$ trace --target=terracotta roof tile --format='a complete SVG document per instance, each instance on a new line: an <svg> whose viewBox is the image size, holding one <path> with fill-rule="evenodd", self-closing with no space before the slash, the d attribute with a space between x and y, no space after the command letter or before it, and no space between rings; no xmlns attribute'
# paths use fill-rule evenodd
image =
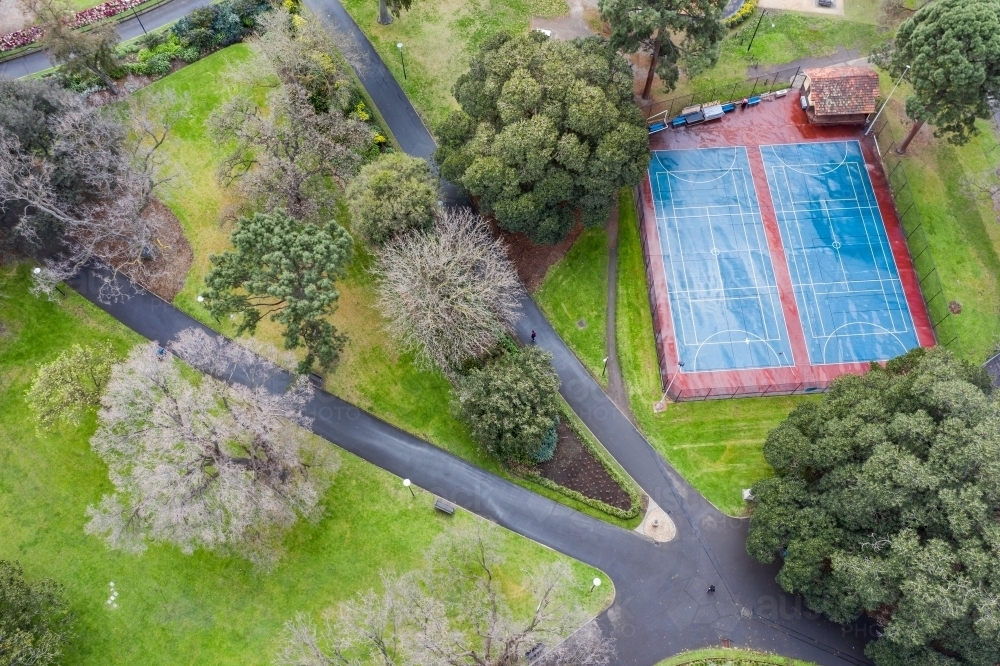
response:
<svg viewBox="0 0 1000 666"><path fill-rule="evenodd" d="M810 96L816 115L868 114L874 112L879 94L879 76L871 67L859 66L857 67L830 67L815 69L809 69L804 71L811 81Z"/></svg>

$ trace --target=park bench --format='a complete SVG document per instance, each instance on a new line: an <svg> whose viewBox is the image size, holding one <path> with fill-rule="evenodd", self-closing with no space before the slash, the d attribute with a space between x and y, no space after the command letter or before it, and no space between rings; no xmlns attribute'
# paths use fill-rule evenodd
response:
<svg viewBox="0 0 1000 666"><path fill-rule="evenodd" d="M545 648L544 644L539 643L530 649L525 653L525 658L530 662L531 662L538 658L544 652Z"/></svg>
<svg viewBox="0 0 1000 666"><path fill-rule="evenodd" d="M449 502L439 497L435 497L434 507L435 509L444 513L448 515L452 515L455 510L455 506Z"/></svg>

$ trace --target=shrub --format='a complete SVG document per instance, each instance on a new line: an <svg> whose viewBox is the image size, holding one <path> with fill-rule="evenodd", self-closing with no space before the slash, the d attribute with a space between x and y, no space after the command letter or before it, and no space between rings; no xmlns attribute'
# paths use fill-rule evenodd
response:
<svg viewBox="0 0 1000 666"><path fill-rule="evenodd" d="M542 463L551 460L554 456L558 440L558 433L557 428L559 421L558 416L555 422L543 438L539 450L531 457L535 463Z"/></svg>
<svg viewBox="0 0 1000 666"><path fill-rule="evenodd" d="M178 21L171 31L178 39L181 46L185 48L193 47L203 54L218 48L224 47L240 41L253 32L257 25L257 19L259 15L270 8L270 4L264 0L224 0L217 4L195 10Z"/></svg>
<svg viewBox="0 0 1000 666"><path fill-rule="evenodd" d="M742 24L753 14L756 9L758 4L758 0L745 0L743 4L736 13L732 16L723 20L723 24L728 28L732 29Z"/></svg>
<svg viewBox="0 0 1000 666"><path fill-rule="evenodd" d="M0 664L46 666L60 662L63 646L71 635L73 620L62 586L50 580L31 582L25 580L20 566L15 562L0 560Z"/></svg>
<svg viewBox="0 0 1000 666"><path fill-rule="evenodd" d="M547 436L554 429L559 413L559 379L552 364L552 355L536 346L528 346L516 353L509 353L460 379L458 389L460 410L471 430L474 439L491 455L504 462L530 464L543 452Z"/></svg>
<svg viewBox="0 0 1000 666"><path fill-rule="evenodd" d="M346 191L346 198L352 213L355 231L371 244L380 245L394 236L413 229L428 230L434 222L438 199L437 182L426 161L400 153L391 153L363 167Z"/></svg>

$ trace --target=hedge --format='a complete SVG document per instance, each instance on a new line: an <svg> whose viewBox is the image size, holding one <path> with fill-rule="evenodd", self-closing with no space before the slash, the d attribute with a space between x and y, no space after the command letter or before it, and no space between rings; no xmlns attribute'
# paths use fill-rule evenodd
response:
<svg viewBox="0 0 1000 666"><path fill-rule="evenodd" d="M745 0L743 4L736 13L732 16L723 20L723 24L728 28L735 28L743 23L753 14L756 9L758 4L758 0Z"/></svg>

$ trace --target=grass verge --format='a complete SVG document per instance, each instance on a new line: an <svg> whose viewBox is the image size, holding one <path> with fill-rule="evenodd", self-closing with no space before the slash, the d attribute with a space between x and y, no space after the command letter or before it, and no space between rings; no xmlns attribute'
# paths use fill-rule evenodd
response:
<svg viewBox="0 0 1000 666"><path fill-rule="evenodd" d="M520 32L527 30L531 16L552 17L564 14L569 10L565 0L421 0L386 27L377 23L378 3L371 0L344 0L343 5L369 38L412 102L432 130L457 106L451 91L456 80L467 69L470 55L490 36L501 30ZM403 43L402 58L396 43Z"/></svg>
<svg viewBox="0 0 1000 666"><path fill-rule="evenodd" d="M606 353L606 319L608 284L608 239L606 230L602 227L585 229L564 258L550 268L543 282L533 296L558 334L574 351L584 365L603 387L608 381L602 374L603 363Z"/></svg>
<svg viewBox="0 0 1000 666"><path fill-rule="evenodd" d="M64 662L79 665L159 664L270 665L282 625L300 611L316 618L325 609L361 590L379 587L379 570L401 572L423 565L423 553L436 536L451 525L463 525L477 519L461 511L450 519L432 510L433 496L421 491L414 500L395 477L343 451L341 468L323 501L325 514L318 522L297 524L284 543L287 553L272 573L262 574L243 560L199 552L189 556L170 546L157 546L138 556L109 551L102 540L84 535L85 509L111 490L106 467L88 445L96 420L93 412L81 425L37 433L23 397L40 363L48 362L73 343L88 344L109 339L122 351L138 341L138 337L72 292L58 303L37 299L28 294L28 266L0 269L0 389L0 559L19 560L29 578L50 577L66 586L78 631ZM503 532L500 545L507 559L501 571L502 586L516 612L526 613L526 572L563 556L511 533ZM612 597L610 586L591 596L588 592L596 570L573 561L574 599L591 614L597 613ZM112 580L120 593L117 610L105 604Z"/></svg>
<svg viewBox="0 0 1000 666"><path fill-rule="evenodd" d="M972 362L982 363L1000 340L1000 218L992 200L978 191L976 185L1000 187L997 171L1000 166L1000 148L992 121L977 121L979 133L963 146L950 145L946 139L932 137L933 128L925 126L909 147L903 165L912 195L919 212L944 291L946 301L957 301L962 312L950 318L960 342L951 348ZM904 83L893 97L885 113L895 138L901 141L911 125L905 115L904 106L909 90ZM893 82L883 74L883 94L887 94ZM884 135L878 139L882 150L888 148L888 137Z"/></svg>
<svg viewBox="0 0 1000 666"><path fill-rule="evenodd" d="M742 515L745 509L740 490L773 473L762 454L762 446L768 432L784 419L797 404L819 398L803 396L753 398L672 404L662 414L654 414L652 405L660 398L661 391L650 309L646 291L646 279L632 194L624 190L620 198L616 329L617 351L633 414L640 429L655 448L700 492L719 509L731 515Z"/></svg>
<svg viewBox="0 0 1000 666"><path fill-rule="evenodd" d="M777 666L816 666L812 662L808 662L781 656L745 650L718 648L687 652L660 662L656 666L749 666L755 664L765 664Z"/></svg>

